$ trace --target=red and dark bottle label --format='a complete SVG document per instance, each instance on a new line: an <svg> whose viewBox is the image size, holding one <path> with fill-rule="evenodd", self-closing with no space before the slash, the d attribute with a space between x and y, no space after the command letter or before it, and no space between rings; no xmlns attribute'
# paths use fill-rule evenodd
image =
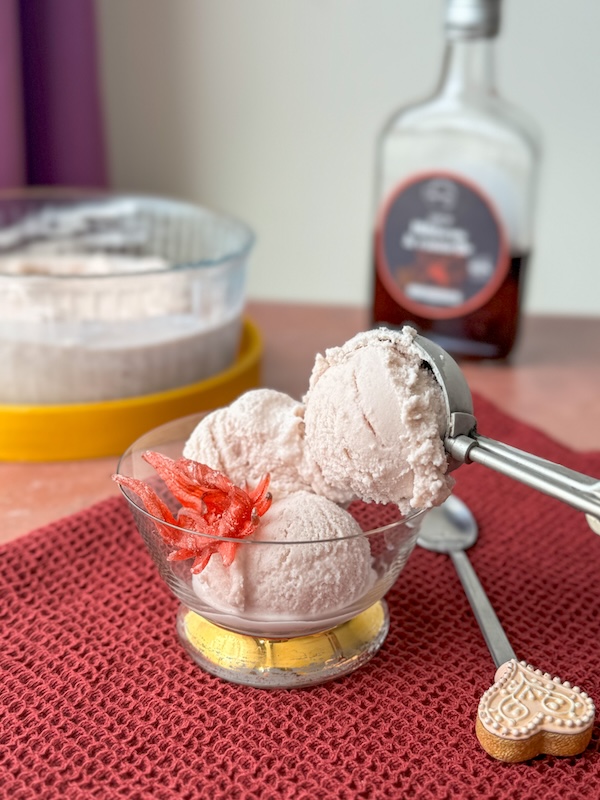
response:
<svg viewBox="0 0 600 800"><path fill-rule="evenodd" d="M478 188L463 178L451 173L417 174L396 188L384 204L378 217L374 243L373 323L396 326L409 323L457 357L478 358L503 358L508 356L516 340L527 254L509 251L504 227L490 199Z"/></svg>
<svg viewBox="0 0 600 800"><path fill-rule="evenodd" d="M510 258L503 226L492 204L482 191L461 177L449 173L419 174L397 187L384 204L378 219L376 233L376 268L378 276L389 294L397 303L414 314L430 319L448 319L463 316L485 305L496 292L506 278L510 265Z"/></svg>

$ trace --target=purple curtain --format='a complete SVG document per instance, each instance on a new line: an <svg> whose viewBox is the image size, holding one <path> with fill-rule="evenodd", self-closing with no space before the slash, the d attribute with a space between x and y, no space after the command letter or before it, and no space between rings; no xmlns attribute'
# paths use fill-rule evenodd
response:
<svg viewBox="0 0 600 800"><path fill-rule="evenodd" d="M52 185L102 187L108 182L103 128L97 50L94 0L0 0L0 187L9 188L27 185Z"/></svg>

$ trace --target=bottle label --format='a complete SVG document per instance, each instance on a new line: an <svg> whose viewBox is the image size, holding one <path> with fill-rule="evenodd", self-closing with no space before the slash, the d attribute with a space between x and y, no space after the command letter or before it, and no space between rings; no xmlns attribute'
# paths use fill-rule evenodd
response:
<svg viewBox="0 0 600 800"><path fill-rule="evenodd" d="M391 297L400 305L421 317L439 319L459 317L478 309L493 296L506 277L510 264L509 250L503 225L491 201L479 188L456 174L437 172L413 176L394 190L381 208L376 231L376 260L378 274Z"/></svg>

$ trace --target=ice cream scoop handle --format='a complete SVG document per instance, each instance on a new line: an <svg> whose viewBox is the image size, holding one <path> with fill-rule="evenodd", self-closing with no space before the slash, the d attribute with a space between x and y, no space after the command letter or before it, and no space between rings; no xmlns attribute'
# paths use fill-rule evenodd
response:
<svg viewBox="0 0 600 800"><path fill-rule="evenodd" d="M475 438L479 446L489 452L495 453L515 463L528 465L539 474L564 485L576 489L586 489L596 487L596 491L600 491L600 481L596 478L582 474L540 457L520 450L514 447L477 434Z"/></svg>
<svg viewBox="0 0 600 800"><path fill-rule="evenodd" d="M453 551L449 553L472 609L495 664L497 668L510 659L516 659L515 653L487 596L468 557L464 551Z"/></svg>
<svg viewBox="0 0 600 800"><path fill-rule="evenodd" d="M474 435L447 439L445 444L449 454L458 461L479 463L565 503L590 516L600 519L600 481L594 478L485 437Z"/></svg>

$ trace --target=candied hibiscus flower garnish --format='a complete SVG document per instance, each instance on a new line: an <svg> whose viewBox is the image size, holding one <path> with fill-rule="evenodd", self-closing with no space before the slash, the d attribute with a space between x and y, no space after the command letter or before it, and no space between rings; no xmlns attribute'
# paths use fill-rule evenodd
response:
<svg viewBox="0 0 600 800"><path fill-rule="evenodd" d="M244 539L254 531L271 504L272 498L268 488L270 478L267 473L254 489L237 487L227 476L201 463L184 458L173 460L157 452L147 451L142 456L154 469L177 500L182 504L175 516L152 488L142 480L117 474L111 476L119 485L132 491L141 499L149 513L166 524L157 523L157 528L166 544L175 548L167 558L172 561L194 559L191 569L193 574L203 570L214 553L218 553L227 567L233 562L238 545L235 541L217 541L213 537L226 537L230 539Z"/></svg>

